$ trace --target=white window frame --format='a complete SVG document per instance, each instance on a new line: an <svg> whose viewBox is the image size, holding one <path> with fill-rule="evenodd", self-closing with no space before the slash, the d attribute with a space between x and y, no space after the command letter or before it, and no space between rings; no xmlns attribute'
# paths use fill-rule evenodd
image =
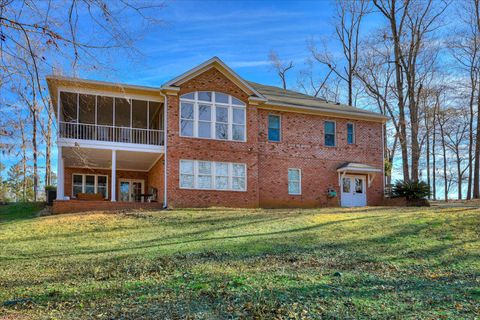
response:
<svg viewBox="0 0 480 320"><path fill-rule="evenodd" d="M95 193L98 193L98 177L106 177L106 194L105 199L108 199L109 195L109 182L108 175L103 174L99 174L79 173L72 173L72 185L71 194L72 198L75 198L73 190L74 190L74 185L75 185L74 181L74 177L75 175L80 176L82 176L82 193L85 193L86 183L86 176L93 176L95 177L94 184L94 189Z"/></svg>
<svg viewBox="0 0 480 320"><path fill-rule="evenodd" d="M353 145L356 144L356 127L354 123L350 122L348 122L347 125L347 144ZM352 133L353 140L350 144L348 141L348 126L351 125L353 130Z"/></svg>
<svg viewBox="0 0 480 320"><path fill-rule="evenodd" d="M247 142L247 120L246 105L242 101L242 105L233 103L233 98L240 100L226 93L217 92L228 96L228 103L216 102L216 91L197 91L191 92L185 94L180 97L179 106L179 137L222 141L237 142ZM199 105L207 105L211 106L211 138L199 137L198 132L198 128L199 122L203 122L199 118ZM194 113L193 124L193 136L183 135L182 132L182 124L181 126L182 119L181 106L182 102L193 104ZM220 139L216 138L216 112L217 106L222 107L226 107L228 111L228 118L227 123L218 122L222 124L227 124L227 139ZM244 129L244 136L242 140L233 140L233 125L243 125ZM239 109L243 110L244 118L244 124L234 123L233 116L233 109ZM211 92L212 100L210 101L203 101L198 99L198 94L201 92ZM185 98L185 95L194 93L194 99Z"/></svg>
<svg viewBox="0 0 480 320"><path fill-rule="evenodd" d="M302 170L299 168L288 168L287 175L287 184L288 194L291 195L301 195L302 193ZM299 185L299 193L293 193L289 191L288 185L292 182L297 182ZM299 175L299 180L297 181L291 181L288 174L291 171L289 170L294 170L298 171Z"/></svg>
<svg viewBox="0 0 480 320"><path fill-rule="evenodd" d="M267 140L270 142L281 142L282 140L282 116L278 114L270 113L267 118ZM269 127L270 120L269 122L270 116L274 116L279 118L279 139L278 141L272 140L269 139L269 133L270 125Z"/></svg>
<svg viewBox="0 0 480 320"><path fill-rule="evenodd" d="M242 192L246 192L248 188L247 185L247 167L246 163L239 163L219 161L202 160L182 159L179 162L179 189L196 190L206 190L225 191ZM212 183L210 188L199 188L198 183L199 172L198 167L199 162L207 162L211 163L211 179ZM228 185L227 189L222 189L216 188L216 163L228 164ZM182 162L193 162L193 188L189 187L182 187L181 180L181 170L180 170ZM243 178L245 181L245 187L243 190L233 189L233 178ZM233 176L233 165L240 165L244 167L244 176ZM226 177L222 175L221 177Z"/></svg>
<svg viewBox="0 0 480 320"><path fill-rule="evenodd" d="M325 119L323 128L324 134L323 138L324 146L329 147L336 147L337 145L336 136L337 138L336 129L336 121L332 120L326 120ZM325 129L327 121L328 122L330 122L334 124L334 145L332 146L330 146L325 143L326 131Z"/></svg>

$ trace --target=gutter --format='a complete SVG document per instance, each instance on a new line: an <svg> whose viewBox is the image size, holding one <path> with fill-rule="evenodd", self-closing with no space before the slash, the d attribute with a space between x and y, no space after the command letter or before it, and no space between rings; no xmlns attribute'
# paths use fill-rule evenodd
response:
<svg viewBox="0 0 480 320"><path fill-rule="evenodd" d="M266 103L259 105L258 108L284 111L288 111L279 109L294 109L289 112L300 112L298 111L310 112L316 114L329 116L336 117L342 117L350 119L359 119L364 120L384 123L390 119L384 115L378 114L371 114L358 112L338 110L327 109L323 109L315 107L300 106L292 104L284 103L280 104L267 102Z"/></svg>

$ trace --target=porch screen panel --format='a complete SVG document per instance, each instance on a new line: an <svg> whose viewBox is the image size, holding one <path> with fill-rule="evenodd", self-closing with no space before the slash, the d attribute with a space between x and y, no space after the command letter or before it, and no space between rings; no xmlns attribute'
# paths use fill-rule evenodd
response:
<svg viewBox="0 0 480 320"><path fill-rule="evenodd" d="M93 95L81 94L79 96L79 121L80 123L91 124L95 124L95 96Z"/></svg>
<svg viewBox="0 0 480 320"><path fill-rule="evenodd" d="M121 98L115 98L115 126L120 127L130 127L130 103L127 99Z"/></svg>
<svg viewBox="0 0 480 320"><path fill-rule="evenodd" d="M99 125L112 126L113 124L113 97L99 96L97 98L97 124Z"/></svg>
<svg viewBox="0 0 480 320"><path fill-rule="evenodd" d="M147 129L147 109L148 103L147 101L137 100L132 100L132 127L137 128Z"/></svg>
<svg viewBox="0 0 480 320"><path fill-rule="evenodd" d="M76 93L66 92L60 92L61 116L60 114L61 120L61 121L70 122L77 122L77 95Z"/></svg>
<svg viewBox="0 0 480 320"><path fill-rule="evenodd" d="M149 129L158 130L161 128L160 119L160 103L158 102L154 102L150 101L149 104Z"/></svg>

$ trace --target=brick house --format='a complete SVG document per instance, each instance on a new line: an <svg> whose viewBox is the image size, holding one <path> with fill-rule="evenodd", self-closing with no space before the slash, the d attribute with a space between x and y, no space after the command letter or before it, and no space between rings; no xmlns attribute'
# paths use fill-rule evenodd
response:
<svg viewBox="0 0 480 320"><path fill-rule="evenodd" d="M348 106L333 103L296 92L245 81L219 59L215 57L159 87L148 87L53 76L47 78L58 126L58 184L54 212L68 212L92 209L110 209L140 207L198 207L219 206L242 207L303 207L380 205L383 199L383 125L387 118L382 115Z"/></svg>

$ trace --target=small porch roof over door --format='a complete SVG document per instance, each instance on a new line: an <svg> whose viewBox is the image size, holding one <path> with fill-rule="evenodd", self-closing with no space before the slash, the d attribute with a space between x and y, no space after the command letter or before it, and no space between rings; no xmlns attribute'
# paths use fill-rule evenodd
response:
<svg viewBox="0 0 480 320"><path fill-rule="evenodd" d="M337 172L344 173L362 173L360 174L377 173L382 172L382 169L378 168L365 164L359 163L348 162L343 164L337 169Z"/></svg>
<svg viewBox="0 0 480 320"><path fill-rule="evenodd" d="M368 179L368 187L370 187L374 179L376 174L380 173L383 171L381 168L377 168L366 164L359 163L347 162L338 167L337 171L339 175L339 185L341 185L341 179L347 174L358 174L367 175Z"/></svg>

